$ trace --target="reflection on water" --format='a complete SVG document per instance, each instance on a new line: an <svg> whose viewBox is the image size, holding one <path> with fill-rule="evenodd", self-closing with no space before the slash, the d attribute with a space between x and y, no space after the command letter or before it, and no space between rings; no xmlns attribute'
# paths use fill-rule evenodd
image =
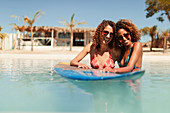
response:
<svg viewBox="0 0 170 113"><path fill-rule="evenodd" d="M141 113L141 109L140 94L140 80L132 81L131 80L127 81L116 81L112 80L98 81L77 81L68 79L68 81L72 83L79 88L83 90L84 90L85 93L90 94L94 97L93 98L95 112L103 112L120 113Z"/></svg>
<svg viewBox="0 0 170 113"><path fill-rule="evenodd" d="M128 113L167 113L170 111L169 107L170 103L170 98L169 94L170 90L170 63L166 62L162 63L156 62L144 62L143 67L146 71L144 75L141 80L133 81L117 81L112 80L100 81L80 81L68 79L64 78L57 74L53 71L53 67L59 62L70 62L68 61L42 60L20 59L0 59L0 112L60 112L95 112Z"/></svg>

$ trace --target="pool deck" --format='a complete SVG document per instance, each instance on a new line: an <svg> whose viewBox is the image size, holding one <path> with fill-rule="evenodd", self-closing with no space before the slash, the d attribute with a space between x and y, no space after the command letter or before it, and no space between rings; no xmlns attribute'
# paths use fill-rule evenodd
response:
<svg viewBox="0 0 170 113"><path fill-rule="evenodd" d="M70 60L74 58L83 48L84 47L73 47L71 52L70 50L69 52L69 47L57 47L55 48L39 50L40 49L34 49L34 50L32 53L31 50L16 50L0 51L0 58L16 58L33 59L43 59L60 60ZM157 49L155 48L153 52L149 52L149 48L143 48L143 60L146 61L166 61L170 62L170 49L168 49L164 54L162 49ZM87 55L84 59L88 60L89 59L89 55Z"/></svg>

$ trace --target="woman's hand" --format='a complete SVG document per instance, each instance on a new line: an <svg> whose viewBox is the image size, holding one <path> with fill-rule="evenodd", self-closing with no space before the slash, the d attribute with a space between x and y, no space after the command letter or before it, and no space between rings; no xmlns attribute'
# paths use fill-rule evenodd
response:
<svg viewBox="0 0 170 113"><path fill-rule="evenodd" d="M105 68L101 71L107 72L111 72L116 73L118 71L115 69L109 68Z"/></svg>
<svg viewBox="0 0 170 113"><path fill-rule="evenodd" d="M92 69L90 67L84 64L80 63L79 63L90 51L90 50L92 43L90 43L86 46L85 46L83 50L72 60L71 59L70 66L75 66L79 68L90 69Z"/></svg>
<svg viewBox="0 0 170 113"><path fill-rule="evenodd" d="M86 65L87 64L79 63L78 66L78 68L88 69L92 69L92 68Z"/></svg>

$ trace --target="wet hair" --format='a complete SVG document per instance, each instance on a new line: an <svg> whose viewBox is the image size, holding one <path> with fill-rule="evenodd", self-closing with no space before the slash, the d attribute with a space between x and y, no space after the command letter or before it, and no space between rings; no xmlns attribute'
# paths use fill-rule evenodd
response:
<svg viewBox="0 0 170 113"><path fill-rule="evenodd" d="M131 39L132 42L136 42L140 40L140 36L141 36L140 32L137 27L133 24L131 20L126 19L123 19L119 20L116 24L116 31L117 33L119 29L123 29L130 33Z"/></svg>
<svg viewBox="0 0 170 113"><path fill-rule="evenodd" d="M113 34L114 34L112 39L109 43L108 45L111 50L113 48L113 44L115 41L115 35L116 29L116 25L113 21L107 20L103 20L98 26L96 30L95 34L93 38L93 44L95 48L99 49L100 48L100 44L104 36L103 37L102 33L106 26L110 25L113 29Z"/></svg>

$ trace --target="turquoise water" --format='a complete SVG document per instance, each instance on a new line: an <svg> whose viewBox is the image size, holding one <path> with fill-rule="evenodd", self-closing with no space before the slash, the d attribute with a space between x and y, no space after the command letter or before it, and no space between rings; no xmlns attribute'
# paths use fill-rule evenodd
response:
<svg viewBox="0 0 170 113"><path fill-rule="evenodd" d="M170 62L144 62L143 67L146 71L143 77L136 81L116 81L112 80L102 81L77 81L64 78L54 72L53 68L59 61L56 60L42 60L20 59L0 59L0 112L6 112L10 113L17 112L46 112L50 113L51 112L97 112L126 113L169 113L170 109L170 70ZM61 61L59 62L69 62L67 61Z"/></svg>

